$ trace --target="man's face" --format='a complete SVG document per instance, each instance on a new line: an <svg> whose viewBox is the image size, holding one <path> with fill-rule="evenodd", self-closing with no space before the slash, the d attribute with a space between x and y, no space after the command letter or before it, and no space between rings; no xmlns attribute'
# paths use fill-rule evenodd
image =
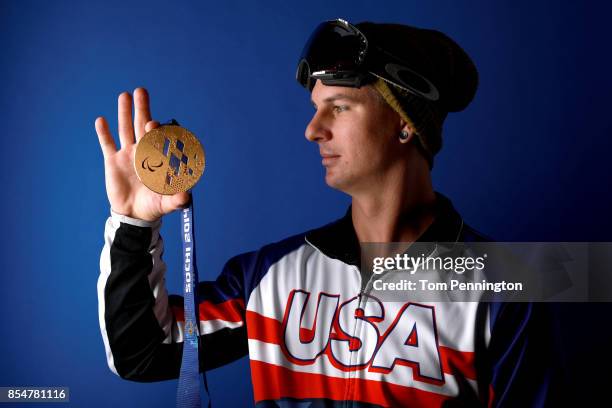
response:
<svg viewBox="0 0 612 408"><path fill-rule="evenodd" d="M317 143L322 157L322 163L326 170L326 183L330 186L352 195L369 191L385 179L390 168L397 164L397 160L403 153L398 140L401 125L399 115L388 106L370 85L358 88L327 86L317 81L311 95L316 111L305 131L305 135L308 140Z"/></svg>

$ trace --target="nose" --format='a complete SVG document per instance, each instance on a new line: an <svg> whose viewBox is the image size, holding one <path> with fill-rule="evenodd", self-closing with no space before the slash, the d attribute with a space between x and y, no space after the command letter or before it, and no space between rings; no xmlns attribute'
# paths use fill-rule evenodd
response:
<svg viewBox="0 0 612 408"><path fill-rule="evenodd" d="M331 139L331 132L326 125L321 113L318 110L313 116L311 120L307 126L305 132L305 136L307 140L311 142L315 142L319 143Z"/></svg>

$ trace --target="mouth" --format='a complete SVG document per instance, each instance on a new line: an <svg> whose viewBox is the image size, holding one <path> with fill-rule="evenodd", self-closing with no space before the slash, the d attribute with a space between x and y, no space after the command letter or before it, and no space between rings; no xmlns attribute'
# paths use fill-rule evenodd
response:
<svg viewBox="0 0 612 408"><path fill-rule="evenodd" d="M321 154L322 160L322 164L323 166L327 166L331 165L335 162L340 158L340 155L324 153Z"/></svg>

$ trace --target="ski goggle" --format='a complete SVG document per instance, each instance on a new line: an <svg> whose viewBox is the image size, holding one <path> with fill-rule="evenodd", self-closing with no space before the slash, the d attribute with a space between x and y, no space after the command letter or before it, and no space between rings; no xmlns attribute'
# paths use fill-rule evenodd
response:
<svg viewBox="0 0 612 408"><path fill-rule="evenodd" d="M296 76L297 81L304 87L311 91L317 79L327 86L342 86L358 88L372 81L372 76L381 78L400 88L434 102L439 99L439 93L436 87L424 76L409 68L408 63L396 57L376 44L371 43L359 29L341 18L321 23L313 32L306 43L299 60Z"/></svg>

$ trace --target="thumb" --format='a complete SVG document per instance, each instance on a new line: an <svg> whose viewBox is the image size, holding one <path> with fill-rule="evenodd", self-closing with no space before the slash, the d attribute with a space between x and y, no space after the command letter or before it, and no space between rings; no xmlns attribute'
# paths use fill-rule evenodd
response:
<svg viewBox="0 0 612 408"><path fill-rule="evenodd" d="M164 214L167 214L178 209L185 208L188 206L191 200L191 195L185 192L181 192L170 196L162 196L162 210Z"/></svg>
<svg viewBox="0 0 612 408"><path fill-rule="evenodd" d="M178 208L187 208L191 202L192 198L191 193L185 192L181 192L183 193L178 193L172 196L171 197L171 198Z"/></svg>

